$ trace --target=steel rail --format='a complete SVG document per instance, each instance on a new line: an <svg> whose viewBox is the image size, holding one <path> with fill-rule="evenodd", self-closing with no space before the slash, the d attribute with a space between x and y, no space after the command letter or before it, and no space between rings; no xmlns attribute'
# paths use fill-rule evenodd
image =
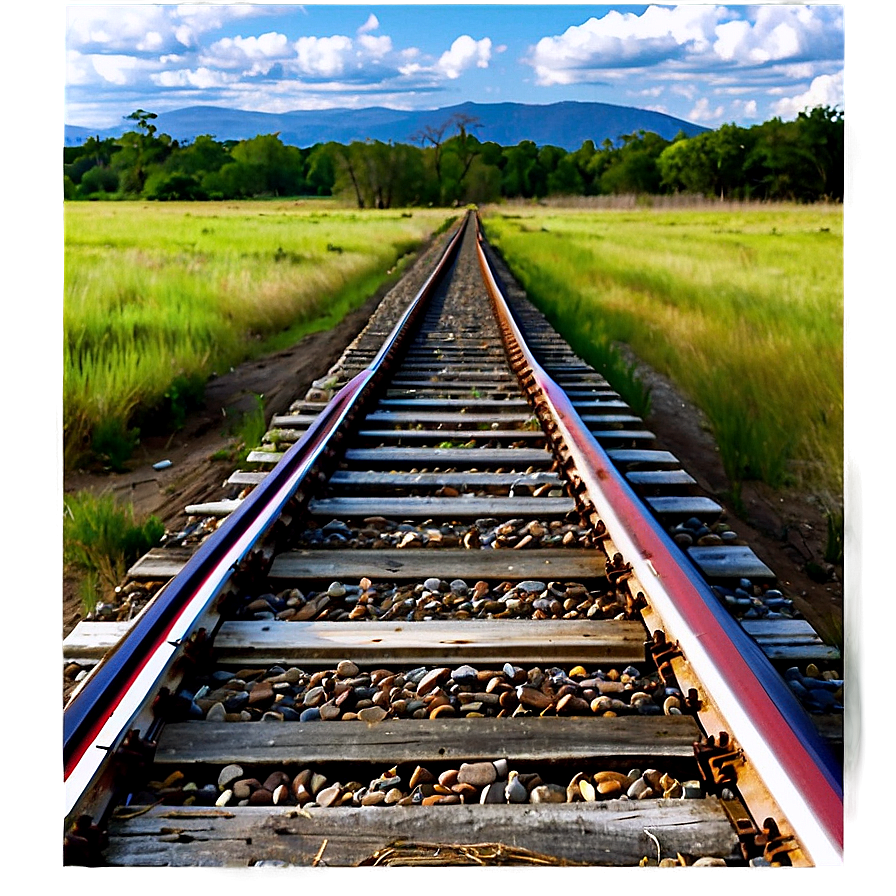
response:
<svg viewBox="0 0 896 896"><path fill-rule="evenodd" d="M483 238L477 227L479 263L507 342L508 356L515 350L523 356L527 370L534 379L538 402L543 401L564 440L579 474L608 532L641 583L648 583L643 593L663 622L666 636L677 642L729 727L727 732L736 739L816 866L843 863L843 803L842 772L809 717L765 655L724 608L691 561L681 564L682 552L630 488L581 419L564 392L542 368L526 344L481 244Z"/></svg>
<svg viewBox="0 0 896 896"><path fill-rule="evenodd" d="M346 419L365 403L404 344L432 291L454 259L469 218L469 213L458 227L437 264L367 368L356 375L332 399L301 438L242 503L198 549L178 575L154 598L129 631L95 668L65 708L63 719L63 754L66 817L71 816L128 731L132 721L146 703L155 686L182 653L184 642L196 630L198 621L226 585L237 566L269 528L304 481Z"/></svg>

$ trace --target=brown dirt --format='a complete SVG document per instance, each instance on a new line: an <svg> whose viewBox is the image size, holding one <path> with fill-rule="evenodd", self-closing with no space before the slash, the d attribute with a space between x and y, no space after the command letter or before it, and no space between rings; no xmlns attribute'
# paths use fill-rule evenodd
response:
<svg viewBox="0 0 896 896"><path fill-rule="evenodd" d="M212 459L216 453L233 445L233 436L227 432L227 420L255 408L255 395L263 395L267 418L285 412L293 401L303 397L314 380L323 377L365 325L382 296L376 295L346 317L331 330L307 335L292 348L245 363L207 383L204 409L190 416L182 429L168 438L151 438L143 440L126 473L80 472L64 474L64 493L91 490L98 493L110 490L124 501L132 503L138 517L154 514L170 529L185 521L184 507L188 504L215 498L232 470L230 461ZM81 619L81 608L74 581L65 576L63 600L63 638L67 635ZM153 463L169 459L172 465L163 471L153 470Z"/></svg>
<svg viewBox="0 0 896 896"><path fill-rule="evenodd" d="M380 299L377 295L330 331L308 335L292 348L244 364L208 383L204 411L193 415L182 430L167 439L147 439L127 473L75 473L64 476L64 492L84 489L109 490L133 504L137 514L155 514L170 528L185 520L183 509L189 503L213 498L233 467L228 461L211 460L216 451L231 445L222 411L251 411L255 394L263 394L268 415L284 412L292 401L303 396L313 380L323 376L365 324ZM744 483L742 497L745 513L739 517L724 498L731 489L703 415L656 372L642 365L640 374L652 386L653 410L647 422L664 447L676 454L704 492L726 507L728 522L776 574L807 619L824 637L838 639L843 615L842 567L829 567L823 560L827 530L823 509L809 496L793 493L776 493L759 483ZM79 601L72 581L65 579L63 609L63 638L81 619ZM826 569L830 580L819 583L806 573L807 562ZM173 463L167 470L155 471L151 464L167 459Z"/></svg>

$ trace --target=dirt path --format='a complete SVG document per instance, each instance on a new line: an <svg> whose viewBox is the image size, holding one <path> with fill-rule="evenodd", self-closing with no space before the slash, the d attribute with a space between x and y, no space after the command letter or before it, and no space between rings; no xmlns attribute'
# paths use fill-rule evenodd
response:
<svg viewBox="0 0 896 896"><path fill-rule="evenodd" d="M254 409L257 395L263 394L267 418L285 412L293 401L304 396L312 382L325 374L365 325L382 296L377 295L348 315L334 329L308 335L290 349L248 362L210 381L206 389L204 409L188 418L184 428L169 438L151 438L142 442L127 472L119 473L68 472L64 478L64 493L86 490L101 492L112 490L120 499L132 503L138 517L154 513L167 526L175 525L187 504L212 498L233 469L230 461L213 459L215 453L232 445L233 437L227 430L227 419ZM73 582L65 580L63 610L63 638L81 619L80 604ZM153 463L170 460L172 466L160 471L153 469Z"/></svg>

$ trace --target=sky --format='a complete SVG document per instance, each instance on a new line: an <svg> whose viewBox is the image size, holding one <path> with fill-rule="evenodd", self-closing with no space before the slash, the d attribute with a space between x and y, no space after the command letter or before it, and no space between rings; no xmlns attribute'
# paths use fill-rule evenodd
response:
<svg viewBox="0 0 896 896"><path fill-rule="evenodd" d="M244 5L205 3L180 5L68 5L65 26L65 124L99 128L112 127L137 108L158 113L194 105L211 105L263 112L379 106L401 109L439 108L469 101L544 104L568 100L602 102L654 110L711 128L730 121L746 127L777 116L786 120L815 105L844 106L844 7L840 5L734 5L684 4L676 6L513 4Z"/></svg>

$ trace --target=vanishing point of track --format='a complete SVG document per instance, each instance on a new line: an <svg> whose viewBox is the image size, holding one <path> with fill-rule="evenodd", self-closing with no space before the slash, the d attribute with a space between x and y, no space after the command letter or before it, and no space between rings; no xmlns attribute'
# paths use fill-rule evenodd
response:
<svg viewBox="0 0 896 896"><path fill-rule="evenodd" d="M836 725L843 704L838 655L802 620L768 568L722 520L722 508L706 497L599 374L579 360L521 293L468 214L411 301L387 298L335 368L273 425L265 443L228 482L229 497L189 508L193 523L134 565L131 583L156 582L154 598L128 623L82 623L66 644L91 668L64 710L65 862L108 865L637 864L828 865L843 861L842 776Z"/></svg>

